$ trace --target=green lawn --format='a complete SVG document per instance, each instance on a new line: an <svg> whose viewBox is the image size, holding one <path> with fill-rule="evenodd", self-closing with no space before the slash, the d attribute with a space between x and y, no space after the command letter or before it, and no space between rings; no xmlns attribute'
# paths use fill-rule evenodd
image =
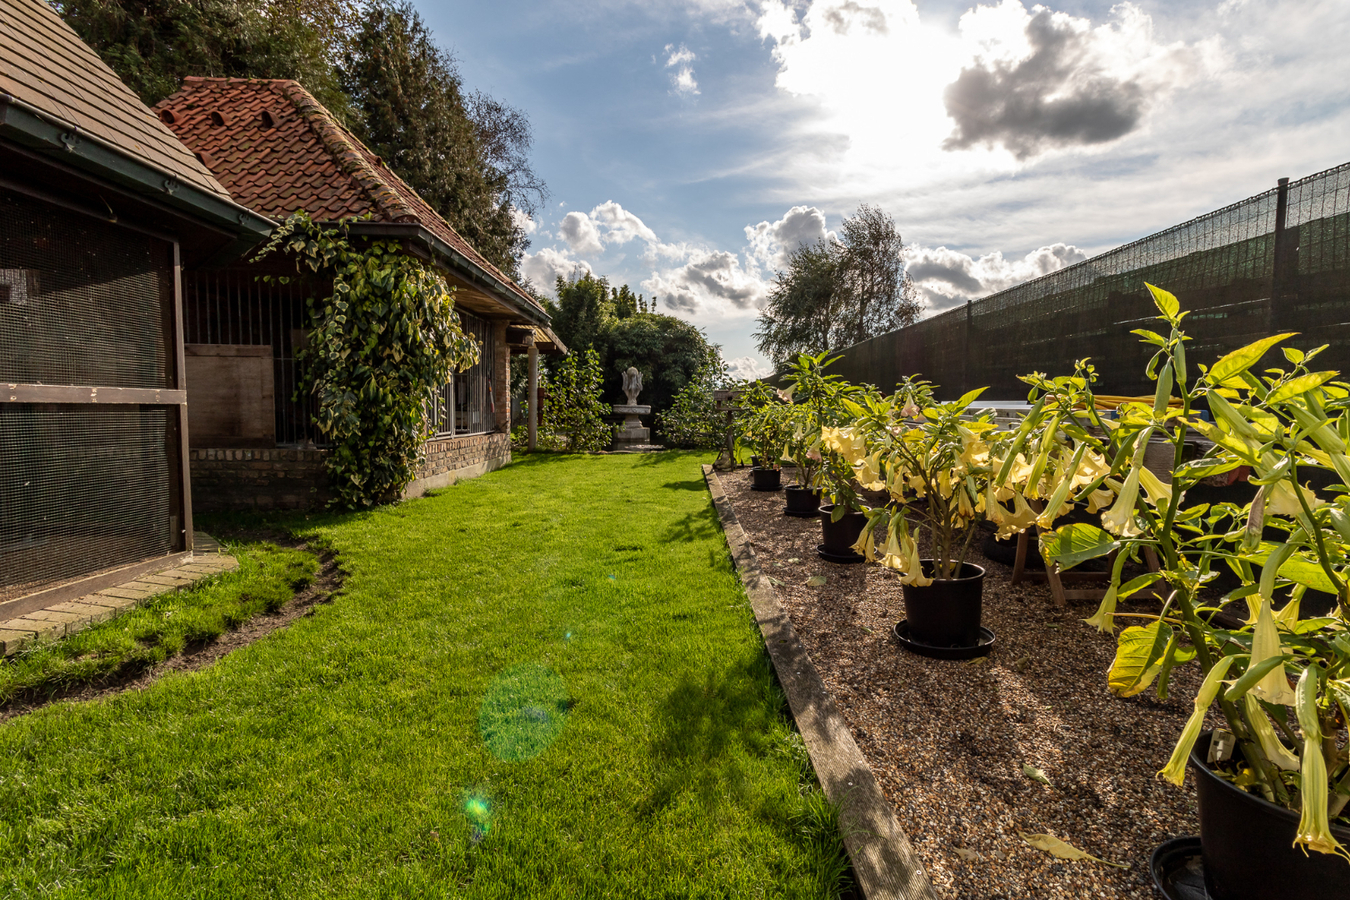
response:
<svg viewBox="0 0 1350 900"><path fill-rule="evenodd" d="M428 498L373 512L281 523L338 552L348 580L336 602L196 674L168 676L147 690L93 703L56 705L0 725L0 897L246 897L829 897L840 875L841 851L831 812L813 785L802 744L788 722L745 597L737 584L693 453L652 456L535 457ZM198 592L227 591L245 572Z"/></svg>

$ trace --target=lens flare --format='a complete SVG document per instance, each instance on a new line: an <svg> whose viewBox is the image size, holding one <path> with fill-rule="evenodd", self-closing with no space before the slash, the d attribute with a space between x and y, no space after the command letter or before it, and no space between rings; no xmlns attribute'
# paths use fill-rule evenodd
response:
<svg viewBox="0 0 1350 900"><path fill-rule="evenodd" d="M479 793L466 790L463 795L463 811L470 824L470 840L473 845L479 844L488 834L491 828L492 820L492 807L491 800Z"/></svg>

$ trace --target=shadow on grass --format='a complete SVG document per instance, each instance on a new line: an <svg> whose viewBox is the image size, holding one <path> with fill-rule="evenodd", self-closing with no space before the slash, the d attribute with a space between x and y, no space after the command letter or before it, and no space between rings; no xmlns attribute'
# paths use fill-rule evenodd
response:
<svg viewBox="0 0 1350 900"><path fill-rule="evenodd" d="M744 769L741 756L755 753L779 713L766 693L766 659L752 658L735 663L720 672L708 671L701 681L687 673L658 707L656 734L652 743L652 754L661 778L637 810L643 817L656 815L685 796L692 795L710 812L724 802L739 804L745 802L751 779Z"/></svg>

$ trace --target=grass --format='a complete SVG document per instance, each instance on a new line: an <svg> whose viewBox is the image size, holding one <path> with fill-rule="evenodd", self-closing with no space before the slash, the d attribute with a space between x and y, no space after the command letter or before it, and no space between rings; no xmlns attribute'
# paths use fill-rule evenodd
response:
<svg viewBox="0 0 1350 900"><path fill-rule="evenodd" d="M300 897L637 898L834 896L846 879L836 816L819 794L734 574L693 453L650 456L528 457L503 470L396 508L288 523L303 537L338 551L347 579L338 601L197 673L168 676L144 691L85 704L58 704L0 726L0 895L8 897Z"/></svg>
<svg viewBox="0 0 1350 900"><path fill-rule="evenodd" d="M240 562L239 570L227 577L215 576L186 590L167 593L112 620L98 624L62 641L36 643L11 659L0 662L0 704L21 695L38 695L143 670L182 652L189 644L209 641L265 611L274 613L316 574L319 562L308 553L264 543L230 548Z"/></svg>

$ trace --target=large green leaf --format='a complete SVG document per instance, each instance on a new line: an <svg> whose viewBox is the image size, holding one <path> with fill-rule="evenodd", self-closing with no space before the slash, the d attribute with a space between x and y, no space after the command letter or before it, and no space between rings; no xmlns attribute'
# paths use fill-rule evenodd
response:
<svg viewBox="0 0 1350 900"><path fill-rule="evenodd" d="M1173 635L1173 629L1164 622L1157 621L1147 626L1132 626L1123 630L1118 639L1117 652L1108 676L1108 687L1114 695L1128 697L1141 693L1151 684L1161 667L1161 660Z"/></svg>
<svg viewBox="0 0 1350 900"><path fill-rule="evenodd" d="M1283 384L1270 393L1266 400L1269 405L1285 401L1320 386L1338 375L1336 371L1322 371L1308 374L1294 378Z"/></svg>
<svg viewBox="0 0 1350 900"><path fill-rule="evenodd" d="M1146 282L1146 287L1151 293L1155 303L1161 312L1169 318L1175 317L1179 311L1179 301L1173 294Z"/></svg>
<svg viewBox="0 0 1350 900"><path fill-rule="evenodd" d="M1084 561L1106 555L1118 548L1118 544L1110 534L1095 526L1083 522L1064 526L1047 535L1041 535L1041 547L1043 556L1048 560L1059 564L1060 568L1067 570Z"/></svg>
<svg viewBox="0 0 1350 900"><path fill-rule="evenodd" d="M1285 333L1261 339L1227 354L1215 363L1208 373L1210 384L1217 386L1222 385L1231 379L1247 370L1253 365L1272 347L1279 342L1294 335L1296 333Z"/></svg>

